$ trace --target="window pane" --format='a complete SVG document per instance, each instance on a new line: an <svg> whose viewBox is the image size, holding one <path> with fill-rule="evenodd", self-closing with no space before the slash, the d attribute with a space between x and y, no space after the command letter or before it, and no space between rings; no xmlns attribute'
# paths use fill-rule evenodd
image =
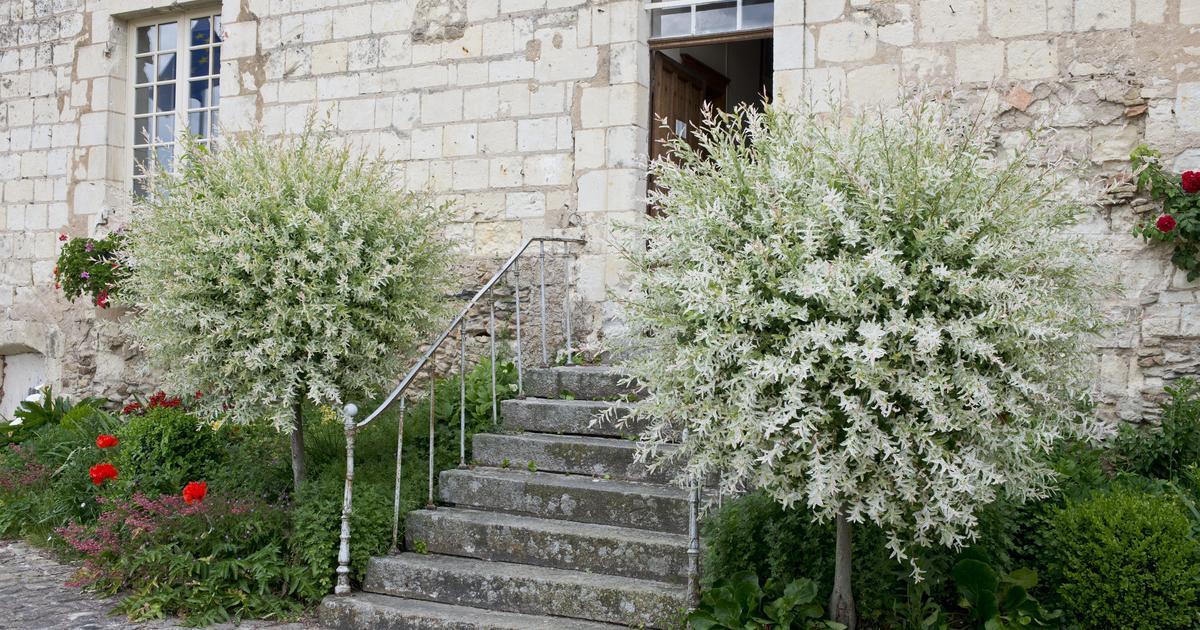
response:
<svg viewBox="0 0 1200 630"><path fill-rule="evenodd" d="M147 57L140 57L135 62L136 71L135 76L135 82L138 84L146 84L153 81L155 72L154 65L154 58L151 56Z"/></svg>
<svg viewBox="0 0 1200 630"><path fill-rule="evenodd" d="M221 52L221 48L219 45L212 48L212 54L211 75L220 75Z"/></svg>
<svg viewBox="0 0 1200 630"><path fill-rule="evenodd" d="M212 79L212 87L210 97L210 106L215 107L219 106L220 98L220 79Z"/></svg>
<svg viewBox="0 0 1200 630"><path fill-rule="evenodd" d="M743 0L742 29L753 29L769 27L773 26L773 0Z"/></svg>
<svg viewBox="0 0 1200 630"><path fill-rule="evenodd" d="M136 52L140 54L150 52L154 50L154 42L156 29L154 25L140 27L137 29L136 42Z"/></svg>
<svg viewBox="0 0 1200 630"><path fill-rule="evenodd" d="M139 177L133 180L133 195L138 198L142 198L146 196L146 183L144 179Z"/></svg>
<svg viewBox="0 0 1200 630"><path fill-rule="evenodd" d="M151 112L153 100L153 87L141 87L135 89L135 113L142 114Z"/></svg>
<svg viewBox="0 0 1200 630"><path fill-rule="evenodd" d="M207 47L202 49L195 49L191 51L190 77L203 77L209 74L208 69L209 65L210 51Z"/></svg>
<svg viewBox="0 0 1200 630"><path fill-rule="evenodd" d="M134 175L139 176L144 174L149 163L150 148L134 148Z"/></svg>
<svg viewBox="0 0 1200 630"><path fill-rule="evenodd" d="M176 67L176 53L160 54L158 60L158 81L170 81L175 79Z"/></svg>
<svg viewBox="0 0 1200 630"><path fill-rule="evenodd" d="M147 144L151 143L153 139L150 135L151 131L151 118L147 117L135 118L134 131L134 144Z"/></svg>
<svg viewBox="0 0 1200 630"><path fill-rule="evenodd" d="M209 126L211 133L210 135L215 136L220 129L218 117L219 117L219 111L215 109L208 112L210 113Z"/></svg>
<svg viewBox="0 0 1200 630"><path fill-rule="evenodd" d="M173 145L162 145L155 147L156 162L158 167L165 171L172 171L172 165Z"/></svg>
<svg viewBox="0 0 1200 630"><path fill-rule="evenodd" d="M158 25L158 50L173 50L177 49L178 37L177 23L173 22Z"/></svg>
<svg viewBox="0 0 1200 630"><path fill-rule="evenodd" d="M168 84L162 84L157 87L157 94L156 103L158 112L173 112L175 108L175 90L176 88L173 82Z"/></svg>
<svg viewBox="0 0 1200 630"><path fill-rule="evenodd" d="M656 10L652 16L652 37L666 37L685 36L691 34L691 7L680 7L678 8Z"/></svg>
<svg viewBox="0 0 1200 630"><path fill-rule="evenodd" d="M738 7L735 2L729 2L696 7L696 34L709 33L729 32L737 30L736 12Z"/></svg>
<svg viewBox="0 0 1200 630"><path fill-rule="evenodd" d="M208 79L192 80L189 85L189 97L188 108L193 109L202 108L207 106L206 97L208 90Z"/></svg>
<svg viewBox="0 0 1200 630"><path fill-rule="evenodd" d="M207 138L211 135L209 127L209 112L207 111L189 113L189 133L203 138Z"/></svg>
<svg viewBox="0 0 1200 630"><path fill-rule="evenodd" d="M165 115L160 115L156 117L156 134L157 142L173 142L175 139L174 125L175 117L172 113Z"/></svg>
<svg viewBox="0 0 1200 630"><path fill-rule="evenodd" d="M207 45L211 40L211 27L209 18L205 17L203 18L193 19L191 23L191 46Z"/></svg>

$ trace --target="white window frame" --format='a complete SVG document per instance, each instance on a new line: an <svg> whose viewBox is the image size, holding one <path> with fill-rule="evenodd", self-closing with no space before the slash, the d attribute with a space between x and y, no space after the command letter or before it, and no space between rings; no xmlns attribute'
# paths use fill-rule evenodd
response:
<svg viewBox="0 0 1200 630"><path fill-rule="evenodd" d="M651 14L652 20L654 10L667 9L689 8L690 23L689 32L684 34L660 36L651 36L651 39L660 39L667 40L685 37L703 37L742 32L746 30L757 30L764 27L756 26L748 29L743 26L743 0L645 0L644 6L646 11ZM726 31L697 33L697 8L713 4L725 4L726 3L735 2L736 6L735 10L736 20L734 29Z"/></svg>
<svg viewBox="0 0 1200 630"><path fill-rule="evenodd" d="M206 46L191 46L191 20L203 17L222 17L222 9L219 4L200 9L168 13L151 16L128 22L127 29L128 39L126 73L126 127L123 140L124 149L125 188L130 194L134 194L134 181L139 175L134 159L136 145L143 144L143 140L136 138L138 113L136 105L136 91L138 87L138 30L143 27L174 22L176 27L174 96L175 100L172 148L172 169L177 168L179 161L178 141L188 128L189 103L188 99L191 76L191 53L192 49L213 48L212 41ZM220 103L212 107L210 93L208 97L210 102L194 111L218 112L219 119ZM216 139L219 127L212 125L210 117L209 135L205 142ZM220 79L220 68L211 67L209 78ZM164 113L154 112L153 107L149 120L154 121ZM154 81L148 85L158 87L159 83L156 65ZM216 24L210 24L212 38L218 34ZM155 160L153 142L150 147L149 161ZM224 34L221 33L220 48L224 47ZM156 46L154 56L160 54Z"/></svg>

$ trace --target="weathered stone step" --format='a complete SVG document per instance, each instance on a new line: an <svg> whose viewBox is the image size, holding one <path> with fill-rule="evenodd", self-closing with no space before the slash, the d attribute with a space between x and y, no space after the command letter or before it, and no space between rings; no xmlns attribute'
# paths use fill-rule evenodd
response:
<svg viewBox="0 0 1200 630"><path fill-rule="evenodd" d="M358 593L351 596L327 596L319 609L319 618L322 626L339 630L600 630L621 630L622 626L557 617L536 616L466 607L372 593Z"/></svg>
<svg viewBox="0 0 1200 630"><path fill-rule="evenodd" d="M490 512L444 507L437 510L420 510L409 513L406 522L406 538L409 550L422 546L430 553L464 556L488 560L586 571L595 573L686 584L688 538L684 535Z"/></svg>
<svg viewBox="0 0 1200 630"><path fill-rule="evenodd" d="M527 396L546 398L567 398L604 401L627 400L636 396L636 388L621 384L624 374L613 366L564 366L544 368L534 368L526 370L524 376L524 391Z"/></svg>
<svg viewBox="0 0 1200 630"><path fill-rule="evenodd" d="M535 615L552 615L602 622L661 627L678 620L686 603L686 587L658 582L525 565L448 556L406 554L372 558L364 585L365 591L416 599L426 599L459 606L484 607L489 609Z"/></svg>
<svg viewBox="0 0 1200 630"><path fill-rule="evenodd" d="M642 427L638 425L617 427L612 420L626 416L633 410L632 404L585 400L560 400L537 398L503 400L501 404L505 427L535 432L619 437L638 435ZM611 408L616 410L614 418L592 424L593 420Z"/></svg>
<svg viewBox="0 0 1200 630"><path fill-rule="evenodd" d="M666 485L599 479L574 475L481 468L445 470L440 475L440 496L442 501L458 506L530 515L539 517L676 533L686 533L688 520L686 494L683 490Z"/></svg>
<svg viewBox="0 0 1200 630"><path fill-rule="evenodd" d="M661 468L652 472L645 464L635 461L636 443L630 440L589 436L524 433L520 434L476 434L473 438L473 457L477 463L488 466L525 469L532 461L540 471L588 475L634 481L669 482L672 472L670 468Z"/></svg>

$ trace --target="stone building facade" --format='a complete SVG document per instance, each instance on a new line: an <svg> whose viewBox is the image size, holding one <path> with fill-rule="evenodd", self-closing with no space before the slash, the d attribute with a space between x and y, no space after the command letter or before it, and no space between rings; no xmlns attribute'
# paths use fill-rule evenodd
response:
<svg viewBox="0 0 1200 630"><path fill-rule="evenodd" d="M495 261L536 235L581 236L589 241L574 266L578 301L593 305L575 330L593 337L606 326L606 290L620 284L621 269L609 239L612 221L637 222L646 214L644 163L652 150L652 115L669 96L654 90L674 74L724 98L764 89L780 102L887 102L917 83L957 87L965 94L993 89L1004 133L1017 134L1042 118L1058 129L1057 142L1090 165L1093 182L1113 192L1078 232L1101 243L1107 266L1124 291L1110 305L1118 327L1099 344L1098 385L1106 410L1125 419L1139 418L1170 379L1200 370L1200 292L1170 265L1166 251L1129 235L1134 222L1155 209L1124 184L1130 150L1142 142L1161 150L1176 171L1200 166L1200 0L751 0L687 2L623 0L0 0L0 354L10 357L9 384L42 378L67 390L121 397L143 389L136 352L122 342L119 314L64 300L51 280L60 235L96 235L119 226L129 211L136 153L134 143L144 100L140 85L163 86L142 76L144 62L178 47L180 63L173 73L177 129L201 109L228 134L257 128L274 135L299 130L313 113L354 149L381 154L408 187L425 188L453 203L452 237L465 260ZM208 71L186 74L183 51L201 42L212 57ZM208 18L208 44L186 31ZM183 82L206 77L198 94ZM156 26L154 44L142 40Z"/></svg>

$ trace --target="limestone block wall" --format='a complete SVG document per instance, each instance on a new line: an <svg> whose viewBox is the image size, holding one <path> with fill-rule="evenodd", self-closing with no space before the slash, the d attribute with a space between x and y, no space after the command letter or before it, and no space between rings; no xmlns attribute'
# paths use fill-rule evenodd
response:
<svg viewBox="0 0 1200 630"><path fill-rule="evenodd" d="M1129 185L1128 153L1142 142L1162 151L1169 167L1179 171L1200 167L1200 0L810 0L776 3L776 96L792 103L807 100L824 109L834 101L857 104L895 101L904 86L925 83L962 89L965 106L978 106L980 92L990 87L1000 94L993 106L1003 129L1002 145L1040 121L1054 127L1058 146L1087 165L1087 184L1112 190L1077 229L1080 236L1100 244L1103 263L1121 290L1107 302L1116 328L1099 343L1098 389L1105 412L1132 421L1152 410L1165 382L1200 370L1200 291L1170 264L1168 248L1146 244L1129 234L1134 224L1159 210Z"/></svg>

